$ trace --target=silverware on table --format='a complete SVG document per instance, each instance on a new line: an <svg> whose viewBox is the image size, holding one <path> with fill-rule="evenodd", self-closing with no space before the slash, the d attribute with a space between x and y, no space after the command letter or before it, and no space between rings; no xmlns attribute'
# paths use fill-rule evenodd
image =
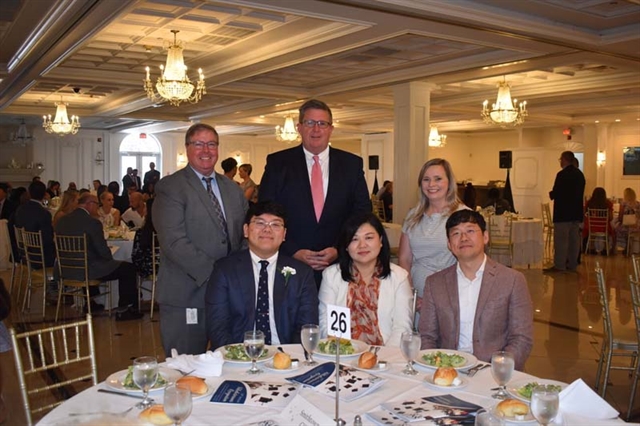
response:
<svg viewBox="0 0 640 426"><path fill-rule="evenodd" d="M103 389L98 389L98 392L113 394L123 396L140 399L144 399L142 395L134 395L127 393L113 390Z"/></svg>
<svg viewBox="0 0 640 426"><path fill-rule="evenodd" d="M192 371L185 372L179 369L174 369L177 371L183 376L187 376L191 374L197 370L195 369L190 370Z"/></svg>
<svg viewBox="0 0 640 426"><path fill-rule="evenodd" d="M101 411L95 412L89 412L69 413L68 415L73 417L76 416L100 415L110 415L115 416L124 417L136 406L133 406L121 412L110 412L106 411L102 412Z"/></svg>
<svg viewBox="0 0 640 426"><path fill-rule="evenodd" d="M482 364L477 366L476 366L468 371L468 375L469 377L473 377L480 371L491 366L491 364Z"/></svg>

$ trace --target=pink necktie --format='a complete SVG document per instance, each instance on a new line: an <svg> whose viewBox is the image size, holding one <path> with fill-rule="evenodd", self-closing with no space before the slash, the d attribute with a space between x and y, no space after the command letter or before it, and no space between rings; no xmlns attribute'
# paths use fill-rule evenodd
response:
<svg viewBox="0 0 640 426"><path fill-rule="evenodd" d="M319 163L319 157L316 155L313 156L314 163L312 167L311 176L311 185L314 208L317 220L319 222L321 215L324 203L324 196L323 183L322 172L321 167Z"/></svg>

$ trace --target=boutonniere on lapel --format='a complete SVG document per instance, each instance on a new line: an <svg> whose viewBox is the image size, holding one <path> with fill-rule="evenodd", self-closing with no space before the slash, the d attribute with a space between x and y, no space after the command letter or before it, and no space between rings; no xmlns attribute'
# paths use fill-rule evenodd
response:
<svg viewBox="0 0 640 426"><path fill-rule="evenodd" d="M296 274L296 270L293 268L288 266L284 266L280 271L284 277L284 282L285 288L288 284L288 281L291 276Z"/></svg>

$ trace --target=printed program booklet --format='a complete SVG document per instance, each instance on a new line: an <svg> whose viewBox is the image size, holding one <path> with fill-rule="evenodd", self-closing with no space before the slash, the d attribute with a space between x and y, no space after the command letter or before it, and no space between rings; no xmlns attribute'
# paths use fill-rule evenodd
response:
<svg viewBox="0 0 640 426"><path fill-rule="evenodd" d="M473 424L476 412L483 407L460 399L452 395L448 394L446 395L417 397L412 399L401 401L384 403L380 406L402 422L431 421L423 424L443 425L446 424ZM390 423L387 415L383 422L379 422L380 412L373 412L367 415L378 424L398 424L396 423Z"/></svg>
<svg viewBox="0 0 640 426"><path fill-rule="evenodd" d="M287 383L271 383L252 381L225 380L217 388L210 399L210 402L216 403L248 405L275 408L284 408L293 398L296 394L298 389L295 384Z"/></svg>

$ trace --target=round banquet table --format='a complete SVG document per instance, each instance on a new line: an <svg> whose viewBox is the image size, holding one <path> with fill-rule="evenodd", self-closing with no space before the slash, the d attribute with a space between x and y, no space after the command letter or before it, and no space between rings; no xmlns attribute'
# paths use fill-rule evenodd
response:
<svg viewBox="0 0 640 426"><path fill-rule="evenodd" d="M444 391L430 388L425 382L425 378L433 371L416 364L420 374L416 376L406 376L401 373L405 362L398 348L382 347L378 355L379 359L389 361L390 369L375 374L388 380L381 387L351 402L340 402L341 418L352 425L355 415L360 414L365 425L373 424L364 413L380 409L379 405L389 400L402 401L420 396L432 396L450 393L463 400L486 407L494 405L498 401L491 398L491 388L496 387L489 368L482 369L473 377L462 376L469 382L467 386L459 390ZM43 425L68 425L70 421L69 413L98 412L120 412L136 404L139 400L130 397L97 392L98 389L109 389L103 382L76 395L47 414L38 424ZM217 404L211 403L206 398L193 401L192 415L182 424L187 425L217 424L222 425L245 425L275 418L281 410L254 406ZM286 378L306 371L312 367L303 366L294 372L286 373L277 373L266 371L259 375L250 376L246 373L248 366L225 362L221 377L207 378L207 382L219 383L228 379L284 383ZM335 399L328 397L308 388L301 388L299 392L306 400L333 418L335 410ZM624 423L621 419L602 420L576 419L573 415L570 420L565 418L564 426L581 425L613 425ZM304 360L301 345L282 345L286 352L301 360L301 365ZM534 376L515 371L511 380L535 380ZM163 395L162 390L150 393L157 403L162 403ZM126 417L135 420L140 411L134 408ZM77 420L91 420L90 416L72 417ZM314 359L320 363L328 361L314 354ZM350 364L354 359L346 359L344 364Z"/></svg>

